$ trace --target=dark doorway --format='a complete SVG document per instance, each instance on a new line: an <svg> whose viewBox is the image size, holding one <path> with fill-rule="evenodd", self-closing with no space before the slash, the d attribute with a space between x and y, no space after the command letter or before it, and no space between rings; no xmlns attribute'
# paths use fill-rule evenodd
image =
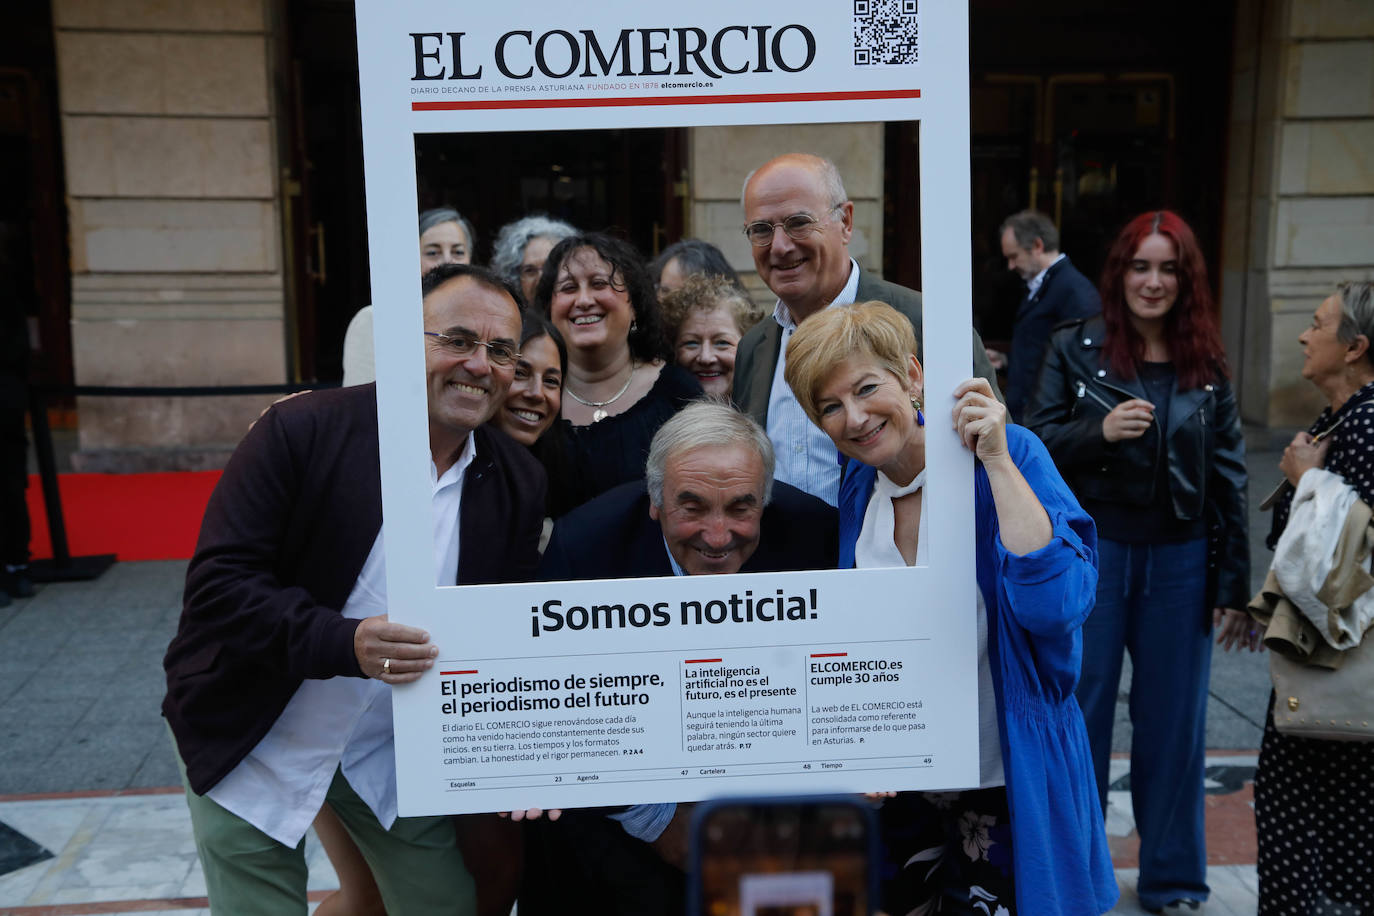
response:
<svg viewBox="0 0 1374 916"><path fill-rule="evenodd" d="M285 35L279 65L285 171L282 184L284 248L290 287L290 355L294 376L301 381L338 381L342 374L342 341L351 316L374 298L370 287L354 10L352 0L281 0L276 12ZM610 229L651 255L682 234L686 131L645 129L551 133L427 134L415 138L419 207L455 206L476 228L476 262L486 263L496 231L506 222L537 211L560 217L583 229Z"/></svg>
<svg viewBox="0 0 1374 916"><path fill-rule="evenodd" d="M883 255L882 273L885 279L913 289L922 289L920 194L920 122L890 122L885 125L884 142Z"/></svg>
<svg viewBox="0 0 1374 916"><path fill-rule="evenodd" d="M363 170L356 34L353 3L339 0L283 0L277 11L284 36L278 63L283 161L282 199L284 255L288 280L288 358L295 381L339 381L344 332L354 312L371 301Z"/></svg>
<svg viewBox="0 0 1374 916"><path fill-rule="evenodd" d="M1006 0L973 0L971 12L971 105L975 321L990 344L1009 337L1023 286L1002 261L996 230L1004 217L1029 206L1049 214L1060 228L1063 249L1085 275L1096 281L1108 246L1121 226L1140 211L1164 208L1177 210L1196 230L1216 283L1219 271L1233 3L1200 4L1175 0L1161 0L1143 17L1137 8L1080 0L1027 4Z"/></svg>
<svg viewBox="0 0 1374 916"><path fill-rule="evenodd" d="M630 241L649 257L682 233L682 207L676 203L675 190L683 165L679 151L685 145L683 129L620 129L612 130L438 134L417 135L415 141L420 209L450 204L472 222L478 235L477 259L483 263L490 258L492 242L501 225L528 214L541 213L562 219L583 230L605 230Z"/></svg>
<svg viewBox="0 0 1374 916"><path fill-rule="evenodd" d="M50 4L46 2L16 5L6 20L7 27L0 35L0 295L4 300L0 308L19 310L25 322L31 347L30 381L42 384L63 385L72 383L70 279L62 153L58 124L54 38Z"/></svg>
<svg viewBox="0 0 1374 916"><path fill-rule="evenodd" d="M1020 281L1005 269L996 230L1005 216L1024 208L1039 209L1051 217L1060 231L1061 250L1070 253L1076 266L1090 278L1098 276L1106 249L1122 224L1141 211L1178 206L1174 82L1171 74L1134 74L1122 76L1088 73L1025 78L1009 74L989 74L974 84L972 134L975 289L975 307L983 335L994 341L1009 338L1022 288Z"/></svg>

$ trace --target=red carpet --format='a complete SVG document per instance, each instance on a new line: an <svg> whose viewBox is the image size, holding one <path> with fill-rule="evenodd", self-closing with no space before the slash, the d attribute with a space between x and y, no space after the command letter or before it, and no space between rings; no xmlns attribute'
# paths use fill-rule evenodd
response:
<svg viewBox="0 0 1374 916"><path fill-rule="evenodd" d="M220 476L220 471L125 474L98 474L76 473L59 475L59 486L69 550L73 556L114 553L120 561L181 559L191 558L207 501ZM52 558L48 527L39 477L31 474L27 493L32 529L30 548L34 559Z"/></svg>

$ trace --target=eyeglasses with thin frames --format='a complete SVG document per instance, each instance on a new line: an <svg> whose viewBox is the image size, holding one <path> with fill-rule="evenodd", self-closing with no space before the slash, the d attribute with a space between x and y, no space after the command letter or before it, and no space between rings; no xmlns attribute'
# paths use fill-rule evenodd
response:
<svg viewBox="0 0 1374 916"><path fill-rule="evenodd" d="M485 341L468 334L449 335L437 332L424 331L425 336L434 338L449 354L461 358L465 358L473 354L479 345L486 348L488 360L495 365L504 367L513 365L520 354L513 345L505 341Z"/></svg>
<svg viewBox="0 0 1374 916"><path fill-rule="evenodd" d="M806 213L794 214L779 222L772 222L761 220L750 222L743 227L743 231L754 247L765 247L771 244L777 228L781 227L785 234L794 241L803 241L812 233L820 230L823 218L816 218ZM823 216L827 216L844 206L845 202L841 202L828 209Z"/></svg>

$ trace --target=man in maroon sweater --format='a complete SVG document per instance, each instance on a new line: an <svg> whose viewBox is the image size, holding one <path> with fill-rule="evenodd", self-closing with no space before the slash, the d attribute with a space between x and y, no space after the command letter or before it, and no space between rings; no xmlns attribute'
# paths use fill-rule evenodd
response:
<svg viewBox="0 0 1374 916"><path fill-rule="evenodd" d="M208 505L195 556L189 565L182 618L165 659L168 687L163 708L184 766L187 797L213 912L303 912L306 890L303 835L326 800L368 858L389 913L474 913L473 884L456 849L452 818L396 818L390 688L419 678L439 654L426 632L388 620L374 385L313 393L277 404L252 428L231 459ZM546 487L543 471L526 450L485 425L502 401L512 379L521 323L515 294L502 281L479 269L450 264L426 276L424 308L436 581L442 584L528 580L535 569Z"/></svg>

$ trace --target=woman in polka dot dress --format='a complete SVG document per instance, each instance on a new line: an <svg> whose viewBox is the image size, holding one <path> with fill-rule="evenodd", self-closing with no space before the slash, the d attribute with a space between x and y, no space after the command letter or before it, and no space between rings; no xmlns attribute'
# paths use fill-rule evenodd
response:
<svg viewBox="0 0 1374 916"><path fill-rule="evenodd" d="M1260 916L1316 916L1320 914L1374 915L1374 742L1327 741L1286 736L1274 729L1272 694L1255 782ZM1293 485L1308 468L1320 467L1343 477L1367 504L1374 505L1374 327L1374 283L1347 284L1320 305L1309 328L1298 338L1304 349L1302 375L1322 391L1330 403L1307 432L1299 433L1285 451L1280 467ZM1272 550L1288 520L1292 491L1277 505L1268 542Z"/></svg>

